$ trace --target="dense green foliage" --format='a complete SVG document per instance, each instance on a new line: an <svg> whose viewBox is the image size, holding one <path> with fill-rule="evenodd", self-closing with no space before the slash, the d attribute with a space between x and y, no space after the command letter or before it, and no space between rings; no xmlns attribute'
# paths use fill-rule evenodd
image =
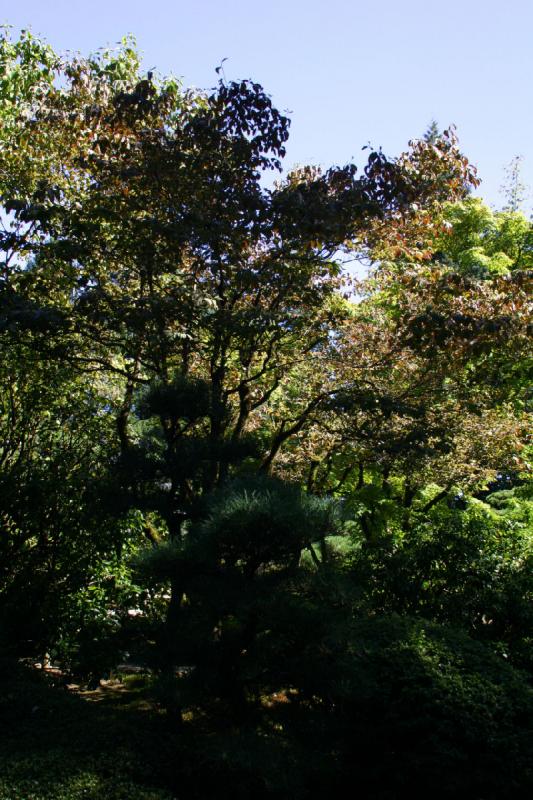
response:
<svg viewBox="0 0 533 800"><path fill-rule="evenodd" d="M234 798L318 798L353 784L363 797L384 799L406 796L531 797L533 740L533 514L530 464L532 224L512 205L496 213L469 194L478 182L452 131L431 130L395 160L371 151L365 167L298 168L267 189L264 174L280 170L290 125L257 83L220 81L210 93L182 89L174 80L142 75L133 42L89 58L61 58L26 32L18 42L0 38L0 640L5 657L2 732L18 730L25 747L6 747L0 790L8 798L218 797L222 781ZM77 717L80 703L23 671L15 659L52 661L93 688L126 663L142 671L142 710L116 711L83 710L91 735L82 734ZM368 279L356 283L341 267L343 255L369 260ZM36 748L37 763L30 767L23 748ZM126 743L117 751L108 743L115 733ZM135 763L144 748L145 773ZM53 748L34 741L53 736Z"/></svg>

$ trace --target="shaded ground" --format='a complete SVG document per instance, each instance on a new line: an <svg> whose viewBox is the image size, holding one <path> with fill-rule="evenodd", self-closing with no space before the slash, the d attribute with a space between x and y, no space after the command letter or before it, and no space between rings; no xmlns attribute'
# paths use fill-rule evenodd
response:
<svg viewBox="0 0 533 800"><path fill-rule="evenodd" d="M110 681L95 691L78 691L74 685L67 689L57 677L45 676L16 664L1 664L2 692L0 699L0 800L148 800L171 800L178 795L167 789L177 780L173 770L169 775L169 764L173 764L172 752L173 742L165 719L154 712L142 689L133 680L129 686Z"/></svg>
<svg viewBox="0 0 533 800"><path fill-rule="evenodd" d="M151 688L143 676L128 675L122 680L101 681L99 687L90 689L68 680L58 672L37 670L13 661L4 663L0 658L0 800L186 800L207 800L222 797L230 785L233 800L260 800L265 794L265 782L255 778L257 764L249 762L249 748L268 774L269 766L263 762L272 755L262 736L255 742L249 731L243 734L225 726L220 731L209 726L198 714L181 728L154 701ZM271 695L264 706L270 708L282 707L289 701L283 692ZM290 789L282 797L293 797ZM277 773L278 769L273 762L271 769Z"/></svg>

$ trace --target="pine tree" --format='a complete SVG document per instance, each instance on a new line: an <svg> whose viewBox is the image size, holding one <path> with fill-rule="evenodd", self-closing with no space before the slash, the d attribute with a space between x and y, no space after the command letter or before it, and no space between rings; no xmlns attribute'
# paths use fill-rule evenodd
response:
<svg viewBox="0 0 533 800"><path fill-rule="evenodd" d="M432 119L429 124L424 134L423 139L426 142L433 144L441 137L441 132L437 123L435 119Z"/></svg>

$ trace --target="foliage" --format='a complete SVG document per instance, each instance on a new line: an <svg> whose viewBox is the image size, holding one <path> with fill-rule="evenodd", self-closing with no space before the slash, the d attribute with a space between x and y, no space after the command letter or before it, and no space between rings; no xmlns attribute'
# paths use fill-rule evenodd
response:
<svg viewBox="0 0 533 800"><path fill-rule="evenodd" d="M396 791L445 797L454 791L466 793L470 796L503 797L508 792L526 798L532 779L528 764L531 748L529 727L531 691L520 676L478 645L452 630L393 617L363 621L356 627L350 656L353 660L348 679L341 683L334 695L339 709L333 730L339 741L341 770L345 771L344 779L358 780L369 797L386 797Z"/></svg>
<svg viewBox="0 0 533 800"><path fill-rule="evenodd" d="M447 228L436 244L436 249L460 271L470 275L485 278L501 274L506 274L515 269L531 269L533 264L532 255L532 234L530 221L521 213L513 208L494 212L478 198L469 198L462 203L449 206L443 215Z"/></svg>
<svg viewBox="0 0 533 800"><path fill-rule="evenodd" d="M170 695L183 697L179 705L221 703L223 714L240 719L247 716L265 693L275 690L280 676L279 653L283 652L286 672L292 659L298 659L306 643L306 635L322 620L320 609L307 604L303 597L306 585L314 580L299 568L301 552L307 548L319 564L314 547L317 543L324 559L326 536L339 532L341 522L334 502L305 495L297 488L269 479L237 481L211 496L204 518L188 530L181 542L158 547L144 555L139 566L149 585L173 582L177 601L172 605L162 635L165 647L160 651L172 665L189 665Z"/></svg>
<svg viewBox="0 0 533 800"><path fill-rule="evenodd" d="M90 484L98 470L98 460L105 451L106 428L99 414L102 402L85 394L83 387L74 383L67 370L44 365L31 352L29 346L19 347L3 340L8 356L3 362L2 377L3 402L0 411L5 437L3 441L0 501L2 536L0 555L2 611L2 628L9 641L13 633L20 641L31 640L30 648L46 647L65 612L65 598L85 583L87 573L101 552L109 547L109 534L96 524L90 510Z"/></svg>
<svg viewBox="0 0 533 800"><path fill-rule="evenodd" d="M425 515L420 515L407 531L403 529L400 514L394 519L395 504L389 504L389 516L370 542L361 541L360 534L356 533L356 545L349 559L351 574L364 599L361 605L380 613L399 613L422 617L462 629L518 664L530 668L531 656L529 636L532 586L529 578L532 552L531 528L527 515L522 522L492 513L487 505L475 500L452 502L435 506Z"/></svg>
<svg viewBox="0 0 533 800"><path fill-rule="evenodd" d="M521 176L523 164L523 156L515 156L506 167L504 184L500 187L500 191L504 196L506 200L504 210L514 212L520 211L523 203L527 196L528 190L526 185L522 183Z"/></svg>
<svg viewBox="0 0 533 800"><path fill-rule="evenodd" d="M367 797L465 792L474 797L530 796L531 546L530 450L531 224L513 207L496 213L468 194L479 182L451 127L441 134L435 125L396 159L371 150L365 167L297 168L266 189L264 173L281 171L290 125L258 83L221 81L209 92L185 90L173 79L141 73L134 41L89 57L60 56L26 32L14 43L6 32L0 38L0 577L0 640L14 655L51 655L95 685L125 658L151 668L158 710L151 706L150 758L163 769L165 786L191 797L218 796L223 779L237 797L316 797L351 782ZM83 775L66 765L67 779L46 784L41 796L164 796L137 786L130 767L108 779L96 766ZM366 281L352 282L338 257L364 258L373 266ZM5 791L32 793L18 773L28 766L19 753ZM44 758L45 770L62 772L62 751Z"/></svg>

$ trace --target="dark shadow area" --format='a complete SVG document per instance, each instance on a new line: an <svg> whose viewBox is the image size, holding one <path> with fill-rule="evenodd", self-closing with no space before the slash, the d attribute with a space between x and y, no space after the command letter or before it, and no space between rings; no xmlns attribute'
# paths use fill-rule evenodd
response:
<svg viewBox="0 0 533 800"><path fill-rule="evenodd" d="M168 778L163 768L171 753L167 749L169 738L163 721L156 716L135 710L135 693L126 710L118 710L123 701L103 696L103 702L89 702L90 697L75 696L56 680L11 661L5 661L1 663L2 693L0 704L0 797L16 800L69 800L82 797L91 800L124 800L129 797L144 800L166 800L172 796L161 788Z"/></svg>

